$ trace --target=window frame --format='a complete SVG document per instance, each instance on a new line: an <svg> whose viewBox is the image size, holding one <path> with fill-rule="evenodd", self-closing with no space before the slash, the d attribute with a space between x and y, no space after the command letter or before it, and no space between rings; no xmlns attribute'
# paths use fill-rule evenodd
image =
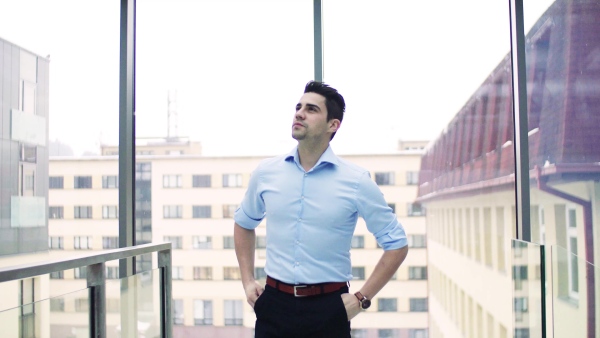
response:
<svg viewBox="0 0 600 338"><path fill-rule="evenodd" d="M86 175L88 176L74 176L74 189L92 189L93 185L93 181L92 176Z"/></svg>

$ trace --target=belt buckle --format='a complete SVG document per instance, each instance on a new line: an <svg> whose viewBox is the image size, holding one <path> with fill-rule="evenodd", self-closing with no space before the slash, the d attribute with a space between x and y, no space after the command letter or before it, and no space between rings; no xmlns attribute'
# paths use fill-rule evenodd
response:
<svg viewBox="0 0 600 338"><path fill-rule="evenodd" d="M308 295L298 295L297 292L297 288L305 288L308 286L306 285L295 285L294 288L294 296L297 297L305 297Z"/></svg>

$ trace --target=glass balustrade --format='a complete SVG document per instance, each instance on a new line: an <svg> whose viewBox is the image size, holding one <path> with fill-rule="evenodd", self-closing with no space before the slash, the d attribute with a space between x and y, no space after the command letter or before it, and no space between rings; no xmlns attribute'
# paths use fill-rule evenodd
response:
<svg viewBox="0 0 600 338"><path fill-rule="evenodd" d="M567 249L560 246L551 246L551 280L552 320L551 325L554 337L597 337L599 333L598 326L598 319L599 309L597 295L599 287L598 277L600 269Z"/></svg>
<svg viewBox="0 0 600 338"><path fill-rule="evenodd" d="M521 337L540 338L545 337L544 330L545 314L542 301L545 297L544 282L544 277L545 267L543 259L543 253L544 247L537 244L516 240L512 240L512 262L513 284L513 306L514 338Z"/></svg>
<svg viewBox="0 0 600 338"><path fill-rule="evenodd" d="M156 269L147 271L129 277L112 280L107 280L106 285L107 337L113 336L122 337L161 337L160 273L160 269Z"/></svg>
<svg viewBox="0 0 600 338"><path fill-rule="evenodd" d="M26 292L18 291L21 300L26 300L24 304L0 312L1 337L33 338L40 337L63 338L86 338L90 336L90 320L89 311L90 307L89 292L87 288L33 302L27 302ZM27 281L23 280L15 284L20 284Z"/></svg>

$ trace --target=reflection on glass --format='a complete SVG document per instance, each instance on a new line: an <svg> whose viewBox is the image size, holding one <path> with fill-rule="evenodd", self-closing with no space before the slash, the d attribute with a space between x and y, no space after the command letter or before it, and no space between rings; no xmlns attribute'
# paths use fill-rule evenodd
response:
<svg viewBox="0 0 600 338"><path fill-rule="evenodd" d="M411 42L413 46L421 46L423 39L438 46L445 53L433 53L429 59L421 54L401 57L410 60L410 64L423 64L422 68L405 72L415 82L422 82L420 106L427 111L445 112L443 129L428 146L422 159L417 200L427 209L429 293L429 323L430 337L511 337L516 325L511 315L517 305L522 318L524 308L531 309L527 296L529 285L527 278L531 278L535 270L514 262L511 249L511 239L515 237L514 166L514 129L512 111L513 102L508 17L508 3L494 2L495 12L487 16L486 22L473 18L473 11L486 10L471 2L464 4L464 15L457 20L471 27L477 27L477 37L463 31L464 40L449 35L461 26L439 30L424 26ZM447 13L459 10L436 1L436 12L446 8L431 22L445 22ZM465 95L458 104L452 99L439 99L447 95ZM413 100L411 88L399 87L398 93L411 93L409 101ZM489 49L482 51L479 42L489 44ZM435 126L438 120L424 122L429 126ZM523 319L529 320L532 313L528 312ZM422 69L427 69L428 76L423 76ZM426 58L427 62L411 59ZM521 276L513 280L513 275Z"/></svg>
<svg viewBox="0 0 600 338"><path fill-rule="evenodd" d="M600 334L598 303L597 270L592 268L599 253L593 230L599 209L594 202L597 198L600 154L598 129L600 125L600 67L598 61L600 50L600 41L595 33L600 27L598 2L591 0L559 0L555 1L524 2L525 15L531 29L527 32L526 55L530 166L532 170L531 209L532 241L553 246L553 260L557 269L553 269L555 318L570 318L565 324L555 323L555 335L588 336Z"/></svg>
<svg viewBox="0 0 600 338"><path fill-rule="evenodd" d="M597 314L600 310L599 303L589 299L594 290L589 287L598 289L599 283L596 277L600 272L599 268L564 248L553 245L551 249L551 258L552 268L551 283L553 319L551 323L555 337L565 336L582 337L593 336L595 327L591 326L589 322L590 312Z"/></svg>
<svg viewBox="0 0 600 338"><path fill-rule="evenodd" d="M540 338L544 337L543 332L544 316L546 309L542 308L542 300L545 296L544 290L542 289L545 278L542 274L542 263L542 252L543 248L539 245L517 240L512 240L512 277L514 285L513 292L513 305L514 333L514 337L523 337Z"/></svg>

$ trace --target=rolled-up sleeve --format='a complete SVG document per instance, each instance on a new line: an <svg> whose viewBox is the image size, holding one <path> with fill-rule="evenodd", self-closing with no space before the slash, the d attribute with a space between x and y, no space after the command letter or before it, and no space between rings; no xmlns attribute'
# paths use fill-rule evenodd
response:
<svg viewBox="0 0 600 338"><path fill-rule="evenodd" d="M396 216L386 202L382 192L376 184L370 177L369 173L365 172L360 178L357 189L357 208L360 216L364 218L368 229L375 237L379 245L385 250L392 250L401 248L407 245L408 243L405 231L402 225L397 220Z"/></svg>
<svg viewBox="0 0 600 338"><path fill-rule="evenodd" d="M260 193L260 166L251 175L248 188L240 205L236 210L234 216L234 221L242 227L251 230L257 227L265 216L265 205Z"/></svg>

